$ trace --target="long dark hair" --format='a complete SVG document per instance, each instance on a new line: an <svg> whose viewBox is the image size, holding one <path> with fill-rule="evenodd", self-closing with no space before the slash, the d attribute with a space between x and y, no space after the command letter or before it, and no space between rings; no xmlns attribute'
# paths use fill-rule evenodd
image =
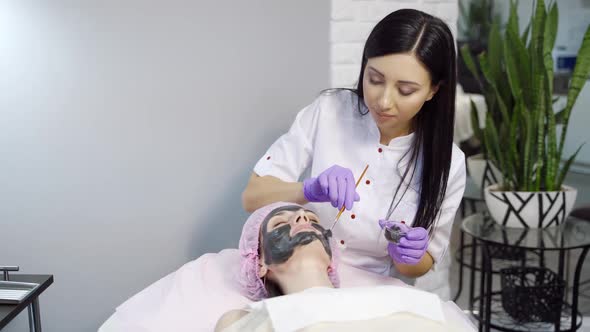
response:
<svg viewBox="0 0 590 332"><path fill-rule="evenodd" d="M384 18L374 27L367 40L364 47L359 77L356 89L347 89L358 95L358 108L360 113L364 115L368 113L364 105L363 78L368 58L397 53L413 53L428 68L433 86L438 85L438 91L431 100L425 102L422 108L413 119L414 140L411 147L404 157L410 157L408 165L402 176L402 180L394 191L387 218L397 206L396 199L403 183L407 184L401 195L403 196L411 183L420 157L422 158L420 200L413 226L424 227L432 232L437 220L446 191L452 157L455 110L456 72L456 54L453 36L447 25L440 19L420 11L409 9L403 9L391 13ZM406 181L411 168L410 180Z"/></svg>

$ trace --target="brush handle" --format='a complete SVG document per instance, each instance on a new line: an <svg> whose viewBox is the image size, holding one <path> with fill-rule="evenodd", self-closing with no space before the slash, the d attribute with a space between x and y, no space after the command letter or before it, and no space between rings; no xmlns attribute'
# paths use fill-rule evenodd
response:
<svg viewBox="0 0 590 332"><path fill-rule="evenodd" d="M355 185L355 189L358 188L359 185L367 170L369 166L368 164L367 164L364 169L357 181ZM333 228L337 222L344 211L345 210L345 206L342 206L338 213L330 230L333 229Z"/></svg>

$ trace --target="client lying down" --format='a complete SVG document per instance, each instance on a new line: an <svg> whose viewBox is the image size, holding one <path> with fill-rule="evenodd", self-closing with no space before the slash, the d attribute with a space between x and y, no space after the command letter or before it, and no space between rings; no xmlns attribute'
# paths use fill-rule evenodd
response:
<svg viewBox="0 0 590 332"><path fill-rule="evenodd" d="M349 288L338 289L337 257L338 249L332 244L330 231L320 226L318 217L315 213L295 204L278 202L261 208L250 216L244 225L239 245L241 267L239 280L244 293L255 302L240 310L233 310L226 313L218 320L215 331L357 331L362 328L374 331L405 331L410 328L414 331L470 331L455 323L446 321L442 312L440 299L436 296L410 287L384 286Z"/></svg>

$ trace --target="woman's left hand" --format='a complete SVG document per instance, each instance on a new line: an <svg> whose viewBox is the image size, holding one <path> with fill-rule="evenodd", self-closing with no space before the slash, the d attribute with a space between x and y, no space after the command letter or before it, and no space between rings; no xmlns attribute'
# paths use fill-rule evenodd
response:
<svg viewBox="0 0 590 332"><path fill-rule="evenodd" d="M384 220L380 220L379 225L383 228L399 227L404 234L400 238L399 243L388 243L388 253L395 263L401 264L414 265L419 263L425 254L428 246L429 236L428 231L422 227L410 227L401 222L397 222Z"/></svg>

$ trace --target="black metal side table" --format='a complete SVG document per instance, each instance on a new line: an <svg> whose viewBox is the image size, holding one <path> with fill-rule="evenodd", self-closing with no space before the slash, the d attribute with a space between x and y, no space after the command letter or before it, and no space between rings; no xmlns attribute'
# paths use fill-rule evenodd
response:
<svg viewBox="0 0 590 332"><path fill-rule="evenodd" d="M457 253L457 257L455 259L459 265L459 279L457 292L452 301L457 301L461 294L463 289L463 284L464 266L470 269L471 276L470 291L470 298L473 297L474 288L473 280L476 269L475 264L475 256L477 248L476 240L472 239L471 244L465 244L465 232L460 228L460 244ZM469 177L467 177L465 191L461 202L460 209L461 221L467 216L478 212L478 204L483 204L484 202L481 189L477 187L474 181ZM471 263L465 262L465 251L471 251ZM470 310L472 309L472 305L470 303Z"/></svg>
<svg viewBox="0 0 590 332"><path fill-rule="evenodd" d="M42 332L41 323L39 301L38 302L39 297L53 282L53 275L14 274L9 276L11 281L31 283L35 283L39 285L21 302L17 304L0 304L0 331L21 312L26 308L28 309L29 321L29 331ZM3 280L7 280L5 272Z"/></svg>
<svg viewBox="0 0 590 332"><path fill-rule="evenodd" d="M527 229L503 227L481 214L474 214L464 219L462 223L462 230L478 241L481 247L481 262L480 295L474 299L479 302L478 316L480 331L488 331L492 328L502 331L576 331L582 324L582 319L578 309L578 297L581 271L590 246L590 223L571 217L560 226L543 229ZM545 267L545 251L557 252L559 256L557 271L557 275L562 281L564 276L565 254L568 250L582 249L576 265L573 283L572 305L563 302L561 319L553 323L538 323L517 321L505 312L502 306L501 291L492 291L493 263L491 252L496 248L503 248L509 250L523 250L539 252L541 266Z"/></svg>

